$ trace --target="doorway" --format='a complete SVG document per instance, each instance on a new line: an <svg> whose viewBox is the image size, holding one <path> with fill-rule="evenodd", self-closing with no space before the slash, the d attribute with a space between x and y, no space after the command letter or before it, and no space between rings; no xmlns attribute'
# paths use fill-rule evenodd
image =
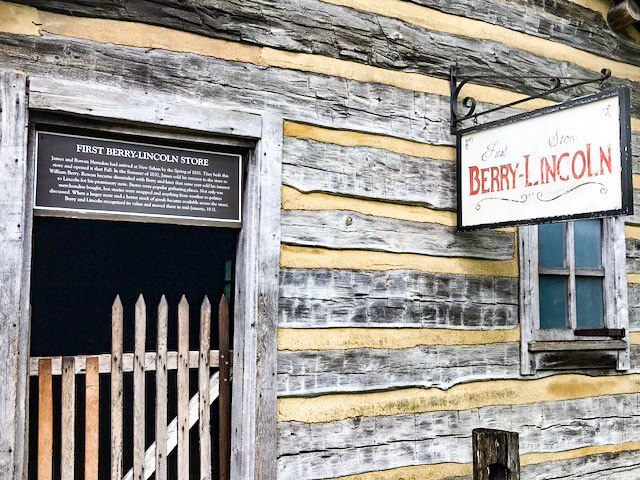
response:
<svg viewBox="0 0 640 480"><path fill-rule="evenodd" d="M123 352L134 352L134 306L141 293L146 301L146 352L156 351L156 317L158 302L164 294L169 306L167 345L169 352L178 350L177 306L183 294L191 306L189 313L189 350L198 350L201 301L207 295L215 313L222 293L233 306L233 277L238 229L46 217L35 217L33 225L31 300L31 357L49 357L105 354L111 352L112 305L116 296L120 296L123 307ZM108 478L110 470L110 388L108 375L102 374L100 384L99 478ZM132 375L125 373L123 388L125 403L123 418L123 472L129 471L133 463L131 444L133 425L131 409L125 408L133 393ZM60 433L61 381L54 376L52 387L53 409L53 478L59 478L61 467ZM154 372L146 372L145 447L154 440ZM38 421L29 423L29 478L37 478ZM76 420L75 429L76 458L75 478L83 478L84 452L83 445L84 425ZM190 451L191 478L198 478L199 464L197 427L190 431L193 446ZM170 419L176 416L176 374L169 371L168 415ZM30 419L38 419L38 376L32 376L30 384ZM82 419L84 387L82 376L78 375L76 386L76 417ZM217 470L217 413L211 415L213 471ZM167 457L168 478L176 478L176 450ZM189 398L198 392L197 370L190 372ZM211 329L211 350L218 347L218 330L214 313ZM233 338L233 318L230 318L229 338ZM217 412L217 402L213 402L212 412Z"/></svg>

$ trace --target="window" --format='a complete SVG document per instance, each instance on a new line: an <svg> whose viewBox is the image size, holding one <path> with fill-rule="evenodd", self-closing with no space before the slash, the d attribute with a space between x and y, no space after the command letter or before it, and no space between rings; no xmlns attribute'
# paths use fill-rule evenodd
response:
<svg viewBox="0 0 640 480"><path fill-rule="evenodd" d="M623 218L588 219L524 227L520 227L520 307L522 347L522 374L528 374L543 369L615 368L621 370L628 369L628 324L624 229Z"/></svg>

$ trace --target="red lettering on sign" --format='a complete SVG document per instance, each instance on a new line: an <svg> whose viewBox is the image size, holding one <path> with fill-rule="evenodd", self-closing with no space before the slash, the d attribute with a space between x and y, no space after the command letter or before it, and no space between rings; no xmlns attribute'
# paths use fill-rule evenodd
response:
<svg viewBox="0 0 640 480"><path fill-rule="evenodd" d="M567 181L569 180L569 176L567 175L563 177L560 172L560 168L563 158L571 156L566 152L561 154L558 158L556 169L558 177L561 181Z"/></svg>
<svg viewBox="0 0 640 480"><path fill-rule="evenodd" d="M478 167L474 166L469 167L470 183L470 195L475 195L479 192L480 188L479 171Z"/></svg>
<svg viewBox="0 0 640 480"><path fill-rule="evenodd" d="M543 178L545 179L544 183L549 183L549 177L553 177L552 178L555 183L556 179L557 165L557 160L556 155L552 155L552 162L550 163L546 157L543 158L544 162L543 161L544 169L544 174Z"/></svg>
<svg viewBox="0 0 640 480"><path fill-rule="evenodd" d="M606 165L608 169L609 173L612 173L611 157L611 148L609 145L607 154L606 156L601 146L600 149L600 174L604 174L604 171L603 164L607 164Z"/></svg>
<svg viewBox="0 0 640 480"><path fill-rule="evenodd" d="M574 178L579 179L584 175L586 168L586 160L584 152L580 150L578 150L574 155L572 161L572 171ZM580 156L582 160L581 161L581 167L582 167L579 174L577 173L576 168L576 159Z"/></svg>
<svg viewBox="0 0 640 480"><path fill-rule="evenodd" d="M525 186L530 187L530 186L534 186L539 184L539 182L537 179L534 184L529 181L529 155L524 155L525 161Z"/></svg>
<svg viewBox="0 0 640 480"><path fill-rule="evenodd" d="M491 168L491 190L492 192L496 191L500 191L499 176L499 167L493 166Z"/></svg>

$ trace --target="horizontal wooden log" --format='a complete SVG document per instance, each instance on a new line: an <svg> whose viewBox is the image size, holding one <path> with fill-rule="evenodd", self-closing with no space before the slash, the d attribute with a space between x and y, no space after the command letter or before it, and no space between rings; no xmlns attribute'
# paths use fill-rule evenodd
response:
<svg viewBox="0 0 640 480"><path fill-rule="evenodd" d="M432 387L447 388L455 384L479 380L519 378L519 343L504 343L478 346L435 346L388 350L382 349L362 349L327 351L279 351L278 356L278 375L277 380L279 396L311 396L328 393L380 390L387 390L402 387Z"/></svg>
<svg viewBox="0 0 640 480"><path fill-rule="evenodd" d="M0 34L0 68L29 71L33 95L57 96L61 102L76 97L79 89L98 102L106 95L116 95L120 103L136 104L136 99L151 92L185 95L185 91L206 98L215 98L219 108L277 112L291 120L313 123L328 127L371 132L435 144L454 144L448 126L449 110L448 98L435 95L413 92L380 84L360 82L329 76L220 60L187 53L118 46L60 37L31 37ZM114 86L113 92L105 91L104 85ZM92 113L89 104L86 113Z"/></svg>
<svg viewBox="0 0 640 480"><path fill-rule="evenodd" d="M578 2L567 0L556 0L552 2L533 2L529 0L491 1L480 6L473 0L462 0L454 2L446 0L410 0L411 2L447 13L470 18L567 45L605 57L632 64L639 65L640 46L630 37L614 33L600 12L583 6Z"/></svg>
<svg viewBox="0 0 640 480"><path fill-rule="evenodd" d="M628 480L634 477L640 469L640 451L634 450L586 456L574 459L523 466L521 470L522 480L528 480L553 478L555 480Z"/></svg>
<svg viewBox="0 0 640 480"><path fill-rule="evenodd" d="M640 189L634 189L633 194L634 214L630 216L625 216L625 224L632 225L640 225Z"/></svg>
<svg viewBox="0 0 640 480"><path fill-rule="evenodd" d="M24 3L60 13L143 22L183 30L221 39L238 41L300 52L321 54L387 68L423 72L442 77L446 76L452 57L461 69L478 73L536 75L550 74L584 76L585 70L570 64L546 59L542 56L511 48L494 41L451 35L429 30L385 16L313 0L299 0L236 2L229 0L202 3L194 0L169 5L163 0L140 0L128 2L126 6L114 0L105 2L22 0ZM457 8L447 7L443 0L436 2L420 0L427 5L457 15L467 16L531 34L537 31L538 35L573 45L609 57L621 56L624 61L637 64L639 50L630 40L622 41L596 15L585 15L585 8L578 15L586 21L572 23L563 19L568 12L573 13L576 9L559 9L558 15L552 16L535 10L522 0L517 5L508 5L496 0L480 7L472 0L464 0ZM503 80L504 84L523 91L523 83ZM542 84L530 79L531 86ZM556 98L568 98L560 93ZM568 0L561 3L567 7Z"/></svg>
<svg viewBox="0 0 640 480"><path fill-rule="evenodd" d="M639 394L627 394L586 398L577 400L494 407L457 411L448 411L375 417L360 417L333 422L309 424L297 422L279 423L279 473L282 478L325 478L415 465L451 462L472 463L471 434L473 428L495 428L518 432L520 436L520 453L543 452L557 452L590 446L616 444L637 440L635 432L640 425Z"/></svg>
<svg viewBox="0 0 640 480"><path fill-rule="evenodd" d="M628 283L628 297L629 319L629 326L631 331L640 331L640 284L634 284Z"/></svg>
<svg viewBox="0 0 640 480"><path fill-rule="evenodd" d="M92 357L97 357L99 362L99 373L111 373L111 354L101 354L96 356L81 355L75 356L75 370L76 374L81 374L85 372L86 364L86 359ZM38 361L43 358L48 358L52 359L52 375L61 375L61 367L62 357L31 357L29 375L34 376L38 376ZM145 360L144 371L156 371L156 352L145 352ZM122 355L122 368L124 372L132 372L134 363L134 353L126 353ZM175 370L177 366L178 353L174 352L168 352L166 359L168 370ZM197 368L199 360L199 351L190 351L188 360L189 364L189 368ZM218 350L210 350L210 361L211 367L217 368L219 364Z"/></svg>
<svg viewBox="0 0 640 480"><path fill-rule="evenodd" d="M285 137L283 148L283 183L303 192L327 192L357 197L425 206L430 208L456 210L455 186L455 163L448 161L417 158L368 147L346 147L333 144L298 139L293 137Z"/></svg>
<svg viewBox="0 0 640 480"><path fill-rule="evenodd" d="M627 273L640 273L640 239L630 238L625 238L626 247L627 269Z"/></svg>
<svg viewBox="0 0 640 480"><path fill-rule="evenodd" d="M617 451L591 455L579 455L575 458L557 461L551 461L526 465L521 467L521 480L533 480L553 478L555 480L603 480L629 480L640 467L640 451L632 449ZM448 480L473 480L472 476L457 476L448 478Z"/></svg>
<svg viewBox="0 0 640 480"><path fill-rule="evenodd" d="M291 328L338 327L357 327L476 328L514 328L518 323L518 280L514 278L498 277L477 277L457 275L436 274L403 270L380 271L281 269L280 276L279 326Z"/></svg>
<svg viewBox="0 0 640 480"><path fill-rule="evenodd" d="M437 224L408 221L382 217L375 217L347 211L319 211L283 210L281 215L282 235L282 242L291 245L322 247L336 249L359 249L400 253L413 253L437 256L478 258L496 260L512 259L514 254L514 235L509 232L490 231L472 232L456 232L456 228Z"/></svg>
<svg viewBox="0 0 640 480"><path fill-rule="evenodd" d="M0 68L26 70L30 74L32 99L43 105L33 105L39 108L51 103L46 97L55 97L57 104L74 105L73 112L90 114L107 99L118 98L118 105L135 105L152 91L166 97L184 95L185 91L197 92L198 97L216 99L217 108L228 109L275 111L292 120L310 122L328 127L370 132L441 145L453 145L448 125L449 107L448 98L424 93L412 92L389 86L297 71L260 67L179 52L125 47L51 36L35 37L0 34ZM78 90L85 91L86 97L96 99L96 105L86 105L79 110L74 103ZM149 116L158 118L162 124L162 109ZM511 109L500 114L508 114L516 110Z"/></svg>

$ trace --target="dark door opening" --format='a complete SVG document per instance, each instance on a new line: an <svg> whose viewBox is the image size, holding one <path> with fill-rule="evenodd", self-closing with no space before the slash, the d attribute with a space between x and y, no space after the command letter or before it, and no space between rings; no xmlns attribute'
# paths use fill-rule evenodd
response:
<svg viewBox="0 0 640 480"><path fill-rule="evenodd" d="M177 350L177 326L175 309L183 294L190 303L190 348L197 350L199 330L199 307L204 295L208 296L215 311L221 295L225 293L233 305L232 271L235 258L238 231L232 229L143 223L35 217L33 229L32 278L31 291L31 357L110 353L111 346L111 307L116 295L120 295L124 309L124 352L132 352L134 348L133 309L139 294L143 294L147 305L146 351L154 351L156 346L156 309L161 295L165 295L170 307L168 331L168 350ZM100 379L100 432L100 445L99 478L108 478L110 469L109 436L110 420L108 406L110 392L109 381ZM146 433L148 445L154 436L153 413L154 389L153 377L148 376L146 389L147 405ZM36 478L37 421L30 423L30 446L29 478ZM83 478L82 466L84 426L76 422L76 478ZM37 419L38 381L34 376L31 381L30 418ZM169 418L175 417L175 375L169 374ZM54 418L58 418L60 381L53 378ZM217 415L211 415L213 457L216 464ZM53 477L58 479L60 470L60 453L54 442ZM190 449L192 478L197 477L198 447ZM131 414L124 411L124 439L132 436ZM132 465L132 452L125 448L123 456L124 472ZM83 384L77 383L76 410L82 409ZM218 335L214 317L211 333L211 349L217 348ZM124 397L132 396L132 382L125 374ZM197 391L197 371L191 374L190 396ZM169 456L169 478L175 478L175 460ZM54 440L61 425L54 423ZM195 427L190 434L198 433Z"/></svg>

